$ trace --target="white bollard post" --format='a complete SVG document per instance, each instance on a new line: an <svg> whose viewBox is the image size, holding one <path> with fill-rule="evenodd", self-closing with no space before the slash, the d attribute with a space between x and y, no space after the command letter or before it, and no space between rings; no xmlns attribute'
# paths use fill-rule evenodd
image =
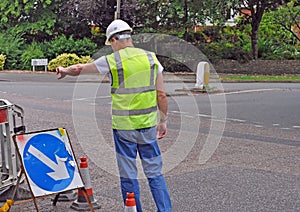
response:
<svg viewBox="0 0 300 212"><path fill-rule="evenodd" d="M197 67L196 82L195 87L201 89L205 88L208 85L210 76L210 67L209 63L205 62L199 62Z"/></svg>

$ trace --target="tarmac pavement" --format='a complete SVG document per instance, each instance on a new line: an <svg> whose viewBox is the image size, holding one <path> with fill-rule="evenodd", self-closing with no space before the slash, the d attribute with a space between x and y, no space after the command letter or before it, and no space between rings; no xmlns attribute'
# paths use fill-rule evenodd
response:
<svg viewBox="0 0 300 212"><path fill-rule="evenodd" d="M218 121L210 118L202 118L196 136L196 140L192 140L195 131L193 123L197 120L197 116L187 116L188 126L179 126L183 121L179 115L172 113L169 118L169 132L167 137L159 142L160 147L165 161L164 167L169 167L169 163L174 163L174 167L164 172L171 195L174 212L223 211L300 211L300 130L286 130L268 127L264 128L258 128L248 123L234 122L227 121L219 144L211 158L203 164L199 162L200 153L207 141L209 136L220 136L220 131L209 132L210 126ZM53 98L43 98L35 96L1 93L1 97L25 106L26 122L27 130L32 131L62 127L67 129L77 158L84 156L88 157L89 167L94 196L101 208L94 211L124 211L121 199L118 176L103 167L104 162L98 162L96 158L103 158L99 154L101 147L94 133L90 133L91 120L84 114L79 117L86 130L82 130L86 140L80 140L72 115L72 102ZM96 121L101 134L105 139L107 145L113 148L113 145L107 106L98 106L94 112L100 116ZM69 207L73 201L58 202L56 206L52 206L51 196L37 200L40 211L75 211ZM155 211L154 203L146 181L141 175L140 183L141 187L141 199L145 212ZM36 211L33 202L29 202L12 206L11 212L24 211ZM0 81L19 81L30 80L30 74L26 75L21 78L0 73ZM79 104L79 112L94 109L93 105ZM48 82L53 76L49 78L47 74L39 74L39 82ZM178 152L170 157L169 152L178 145ZM180 154L180 149L185 149L187 145L192 147L184 154ZM192 139L180 139L180 133ZM115 161L109 161L112 167L116 167ZM85 82L96 79L86 77ZM27 188L25 181L21 186ZM75 79L67 79L71 83Z"/></svg>

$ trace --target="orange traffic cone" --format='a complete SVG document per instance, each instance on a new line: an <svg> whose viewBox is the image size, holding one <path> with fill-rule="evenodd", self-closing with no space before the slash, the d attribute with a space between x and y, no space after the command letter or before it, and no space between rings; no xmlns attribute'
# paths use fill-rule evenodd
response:
<svg viewBox="0 0 300 212"><path fill-rule="evenodd" d="M83 157L79 159L81 160L80 164L80 172L82 176L82 179L85 185L85 189L88 196L94 209L98 209L101 207L94 198L93 195L92 189L89 172L87 160L87 158ZM71 208L78 211L89 211L90 209L90 207L88 203L85 198L84 192L82 189L78 189L78 198L72 203Z"/></svg>
<svg viewBox="0 0 300 212"><path fill-rule="evenodd" d="M128 193L126 194L127 198L125 204L125 212L137 212L136 206L136 202L134 197L134 193Z"/></svg>

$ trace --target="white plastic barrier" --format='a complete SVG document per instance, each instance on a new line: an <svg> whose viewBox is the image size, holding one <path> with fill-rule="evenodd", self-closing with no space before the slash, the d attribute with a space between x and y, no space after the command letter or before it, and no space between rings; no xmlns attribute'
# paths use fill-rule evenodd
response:
<svg viewBox="0 0 300 212"><path fill-rule="evenodd" d="M16 184L17 180L21 170L19 158L17 157L17 153L13 141L13 136L18 133L24 133L25 129L23 117L24 112L22 108L9 102L9 101L4 99L0 99L0 195L12 186Z"/></svg>
<svg viewBox="0 0 300 212"><path fill-rule="evenodd" d="M210 66L208 62L199 62L197 67L196 82L195 87L198 88L202 89L206 87L208 85L210 76Z"/></svg>

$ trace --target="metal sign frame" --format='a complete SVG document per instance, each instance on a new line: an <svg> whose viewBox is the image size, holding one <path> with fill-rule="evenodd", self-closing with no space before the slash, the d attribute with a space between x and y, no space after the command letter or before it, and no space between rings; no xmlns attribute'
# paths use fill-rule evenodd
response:
<svg viewBox="0 0 300 212"><path fill-rule="evenodd" d="M92 212L94 210L85 190L84 183L81 176L74 153L73 148L70 141L69 136L65 128L56 128L54 129L46 130L31 132L15 135L13 136L13 140L18 154L21 162L21 166L22 170L21 175L24 174L32 196L36 210L39 211L38 205L37 204L36 199L40 198L44 198L52 195L56 195L54 200L53 205L55 205L60 194L64 192L69 191L76 189L81 189L84 193L85 198L91 209ZM53 135L54 131L60 133L62 137L64 145L68 145L66 149L74 161L75 162L71 164L74 168L75 172L73 177L75 177L77 182L73 182L73 178L71 183L66 188L62 188L54 191L48 191L36 184L31 178L30 175L32 176L28 171L25 164L23 156L25 149L26 145L30 142L30 139L32 139L39 135ZM42 161L51 163L50 159L40 151L40 153L37 149L33 148L33 151L25 152L27 155L32 153L31 157L35 157ZM18 189L19 181L14 189ZM40 142L37 140L35 140L35 143ZM50 169L53 168L50 164ZM52 177L53 175L48 174ZM43 172L39 174L44 174ZM36 174L40 173L33 173ZM59 162L56 163L59 164Z"/></svg>

